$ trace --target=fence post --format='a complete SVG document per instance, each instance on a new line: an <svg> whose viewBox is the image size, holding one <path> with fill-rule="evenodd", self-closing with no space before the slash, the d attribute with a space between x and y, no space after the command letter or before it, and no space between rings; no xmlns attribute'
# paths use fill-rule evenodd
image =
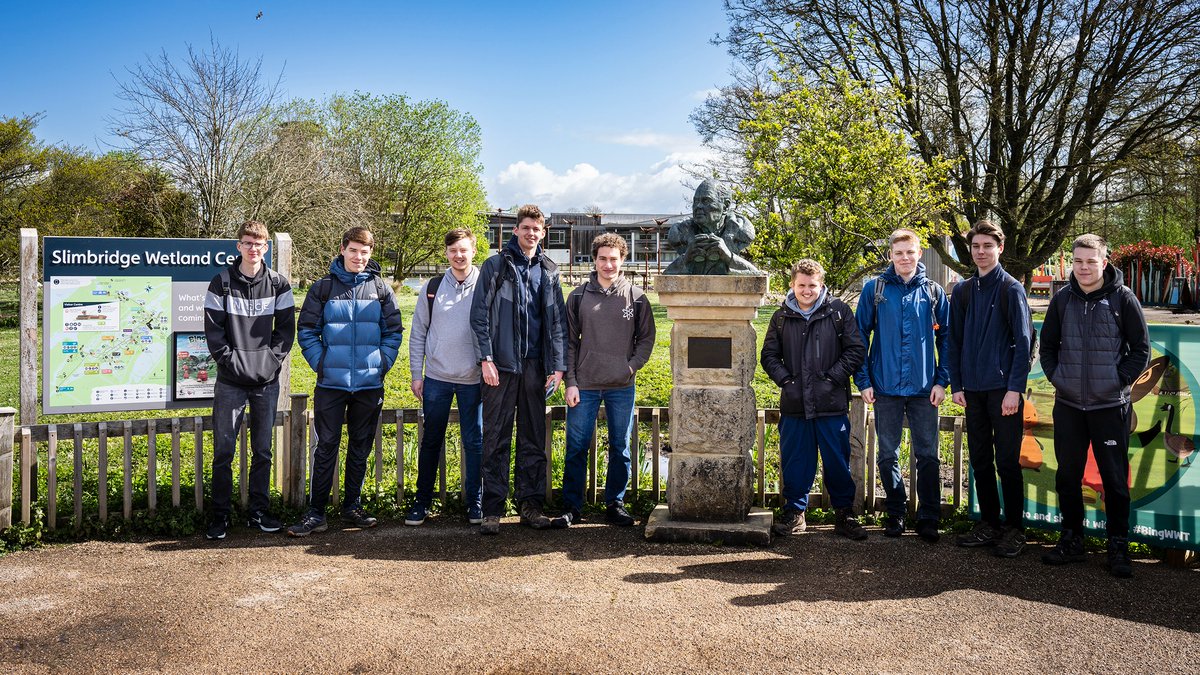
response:
<svg viewBox="0 0 1200 675"><path fill-rule="evenodd" d="M308 394L291 394L290 408L291 426L290 450L287 483L287 488L290 498L288 502L290 506L301 507L305 504L306 494L307 425L307 418L306 414Z"/></svg>
<svg viewBox="0 0 1200 675"><path fill-rule="evenodd" d="M274 260L276 271L294 285L295 281L291 275L292 263L292 240L289 233L275 232ZM280 385L277 400L277 408L282 410L288 406L291 392L290 383L290 352L282 361L278 379Z"/></svg>
<svg viewBox="0 0 1200 675"><path fill-rule="evenodd" d="M19 353L19 380L20 422L22 426L31 426L37 423L37 403L38 353L40 344L38 318L39 304L38 299L39 273L38 246L39 242L37 229L32 228L20 228L20 286L19 309L20 336ZM30 499L36 501L38 497L37 480L37 455L33 452L29 474L35 478L28 491Z"/></svg>
<svg viewBox="0 0 1200 675"><path fill-rule="evenodd" d="M9 407L0 407L0 530L9 528L12 524L13 468L14 434L16 409Z"/></svg>
<svg viewBox="0 0 1200 675"><path fill-rule="evenodd" d="M866 434L866 405L860 396L856 394L851 401L849 416L850 428L850 446L851 450L850 467L851 473L855 483L855 513L862 514L865 505L866 487L864 480L866 448L865 438Z"/></svg>

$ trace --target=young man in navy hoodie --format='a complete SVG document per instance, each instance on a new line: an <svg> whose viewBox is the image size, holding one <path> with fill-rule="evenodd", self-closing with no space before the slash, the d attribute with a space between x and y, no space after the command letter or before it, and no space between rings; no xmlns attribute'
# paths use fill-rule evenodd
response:
<svg viewBox="0 0 1200 675"><path fill-rule="evenodd" d="M965 234L978 272L955 286L950 303L950 338L947 352L953 401L965 409L969 455L981 520L971 531L958 537L957 544L966 547L993 547L996 555L1015 558L1025 547L1023 516L1025 497L1019 455L1023 429L1023 398L1030 366L1031 328L1024 286L1004 270L998 260L1004 248L1005 234L998 226L984 219ZM995 479L998 473L1003 494L1003 520L1001 516L1001 499Z"/></svg>
<svg viewBox="0 0 1200 675"><path fill-rule="evenodd" d="M269 246L269 234L265 224L249 220L239 228L237 246L241 254L230 266L211 280L205 299L205 332L209 351L218 364L213 405L212 519L205 536L211 540L225 539L231 509L232 465L236 438L244 421L244 408L248 402L250 410L249 430L252 458L249 479L249 510L246 523L265 532L277 532L282 525L268 510L273 431L279 392L279 371L293 344L296 324L292 289L288 280L264 265L264 258Z"/></svg>
<svg viewBox="0 0 1200 675"><path fill-rule="evenodd" d="M340 255L331 262L329 274L313 284L305 298L299 321L299 339L303 356L317 375L313 404L317 443L314 455L309 498L309 510L298 523L288 528L288 535L301 538L327 529L325 513L330 495L344 421L349 434L341 506L341 521L355 528L373 528L378 521L361 507L360 498L367 464L383 402L383 379L397 360L403 332L400 312L390 284L382 279L380 265L371 258L374 242L373 234L364 227L352 227L343 234Z"/></svg>

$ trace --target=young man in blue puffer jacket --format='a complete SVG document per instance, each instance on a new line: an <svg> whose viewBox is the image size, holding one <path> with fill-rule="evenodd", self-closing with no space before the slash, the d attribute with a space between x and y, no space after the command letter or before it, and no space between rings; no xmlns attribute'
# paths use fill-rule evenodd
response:
<svg viewBox="0 0 1200 675"><path fill-rule="evenodd" d="M309 510L300 522L287 530L289 535L299 537L326 530L325 511L330 494L344 418L349 435L342 503L342 521L359 528L373 527L378 521L363 510L360 500L365 471L383 401L383 379L397 360L403 332L401 317L391 286L380 277L381 267L370 258L374 243L373 233L362 227L353 227L343 235L340 255L331 262L329 274L315 283L305 298L299 321L298 339L305 359L318 375L314 396L314 416L317 438L311 481Z"/></svg>

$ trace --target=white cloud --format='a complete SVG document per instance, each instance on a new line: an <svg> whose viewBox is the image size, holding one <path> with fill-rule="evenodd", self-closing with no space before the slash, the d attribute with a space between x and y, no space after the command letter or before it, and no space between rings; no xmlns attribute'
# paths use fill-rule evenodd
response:
<svg viewBox="0 0 1200 675"><path fill-rule="evenodd" d="M597 204L610 213L679 213L688 210L689 189L685 186L694 182L683 167L709 158L712 151L697 148L671 153L645 170L627 174L606 173L589 163L578 163L560 174L539 162L521 161L511 164L488 181L489 202L505 208L513 204L536 203L547 211L560 211L575 207Z"/></svg>
<svg viewBox="0 0 1200 675"><path fill-rule="evenodd" d="M720 97L722 92L719 88L714 87L706 89L698 90L690 95L693 100L704 102L708 97Z"/></svg>

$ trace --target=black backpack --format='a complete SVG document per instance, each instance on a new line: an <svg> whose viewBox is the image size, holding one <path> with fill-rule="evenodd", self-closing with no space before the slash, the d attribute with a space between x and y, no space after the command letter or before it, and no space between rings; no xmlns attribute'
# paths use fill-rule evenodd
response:
<svg viewBox="0 0 1200 675"><path fill-rule="evenodd" d="M931 319L935 332L941 328L937 322L937 308L940 297L944 297L946 291L935 281L927 278L924 285L924 289L931 307ZM881 276L874 278L874 306L876 310L873 315L873 330L877 329L878 323L878 307L884 300L884 290L886 286L886 280Z"/></svg>
<svg viewBox="0 0 1200 675"><path fill-rule="evenodd" d="M1038 358L1038 334L1033 322L1033 315L1027 299L1023 301L1030 337L1029 363L1031 364ZM1001 291L999 304L1002 313L1006 318L1009 314L1009 296L1008 287L1022 285L1009 274L1007 287ZM958 304L964 318L973 294L966 288L963 293L956 293L951 299ZM968 283L976 277L969 277L960 283Z"/></svg>

